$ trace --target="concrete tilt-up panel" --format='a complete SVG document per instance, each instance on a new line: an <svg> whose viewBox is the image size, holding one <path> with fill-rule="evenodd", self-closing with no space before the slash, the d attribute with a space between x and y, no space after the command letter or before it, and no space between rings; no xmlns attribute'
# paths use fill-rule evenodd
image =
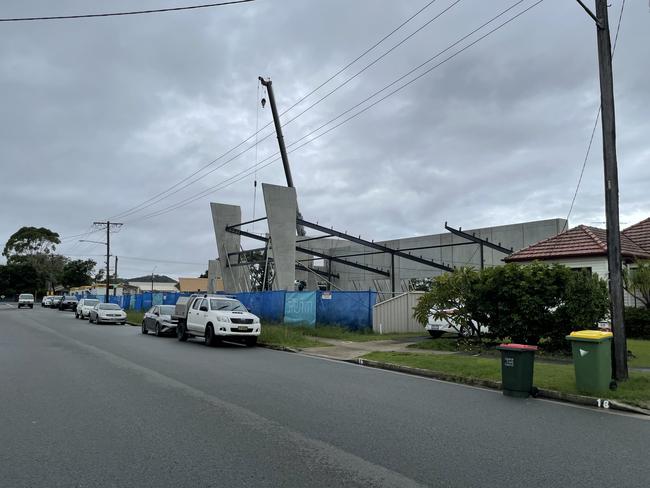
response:
<svg viewBox="0 0 650 488"><path fill-rule="evenodd" d="M296 257L296 226L297 204L296 192L294 188L280 186L263 183L262 187L271 242L270 246L272 255L274 260L275 276L273 288L277 290L294 290Z"/></svg>
<svg viewBox="0 0 650 488"><path fill-rule="evenodd" d="M245 287L242 280L242 268L237 266L233 267L228 266L228 253L240 253L240 235L231 233L226 231L226 227L239 224L241 223L241 209L239 206L216 203L210 203L216 240L221 274L225 291L231 293L236 292L245 291Z"/></svg>

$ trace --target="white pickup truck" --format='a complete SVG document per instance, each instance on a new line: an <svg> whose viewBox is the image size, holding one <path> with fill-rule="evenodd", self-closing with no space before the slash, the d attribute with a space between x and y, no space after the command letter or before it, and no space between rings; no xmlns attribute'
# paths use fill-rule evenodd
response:
<svg viewBox="0 0 650 488"><path fill-rule="evenodd" d="M244 342L249 347L255 346L261 331L260 319L247 311L243 304L236 299L219 295L192 295L188 297L179 297L172 318L177 320L176 334L179 341L185 341L191 337L204 337L206 346L214 346L224 340Z"/></svg>
<svg viewBox="0 0 650 488"><path fill-rule="evenodd" d="M34 295L25 293L24 294L20 294L18 300L18 308L25 307L33 308L34 304Z"/></svg>

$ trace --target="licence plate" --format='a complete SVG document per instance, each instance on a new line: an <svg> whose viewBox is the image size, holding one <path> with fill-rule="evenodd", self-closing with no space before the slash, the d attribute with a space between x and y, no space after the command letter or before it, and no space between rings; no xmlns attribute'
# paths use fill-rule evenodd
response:
<svg viewBox="0 0 650 488"><path fill-rule="evenodd" d="M242 331L246 331L248 330L248 326L244 325L240 325L238 328L238 330Z"/></svg>

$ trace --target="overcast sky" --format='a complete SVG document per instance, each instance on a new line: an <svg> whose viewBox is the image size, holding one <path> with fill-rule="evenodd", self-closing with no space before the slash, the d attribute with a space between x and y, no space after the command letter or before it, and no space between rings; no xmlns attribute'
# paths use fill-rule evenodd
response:
<svg viewBox="0 0 650 488"><path fill-rule="evenodd" d="M119 276L132 277L155 271L173 276L198 276L217 253L208 202L213 201L241 205L244 220L253 218L254 174L171 212L150 216L253 167L278 151L274 135L255 146L255 137L199 174L208 172L250 146L250 150L182 190L130 215L119 215L160 193L231 149L271 121L269 106L260 107L257 76L271 76L280 112L287 109L423 7L429 0L258 0L252 3L182 12L82 20L0 23L0 162L1 245L22 225L45 226L66 237L88 232L93 221L111 218L126 224L111 237L113 253L119 256ZM443 232L444 222L468 228L567 216L599 104L596 34L593 22L575 1L547 0L359 116L290 154L290 161L304 217L377 240ZM286 141L292 143L405 74L516 2L496 0L437 0L393 35L283 117L287 122L455 2L454 6L378 62L284 128ZM614 65L622 223L629 225L650 215L650 10L646 0L627 0ZM0 17L63 15L190 5L193 0L2 0ZM604 226L604 208L601 139L599 126L570 223ZM525 0L507 14L392 87L394 89L535 2ZM63 254L100 260L104 245L78 242L78 237L70 237L58 248ZM282 163L278 161L257 171L258 181L285 185ZM609 12L613 37L622 0L612 0ZM255 217L264 215L262 195L258 190ZM84 238L101 241L106 237L97 232ZM273 130L270 126L260 133L260 140Z"/></svg>

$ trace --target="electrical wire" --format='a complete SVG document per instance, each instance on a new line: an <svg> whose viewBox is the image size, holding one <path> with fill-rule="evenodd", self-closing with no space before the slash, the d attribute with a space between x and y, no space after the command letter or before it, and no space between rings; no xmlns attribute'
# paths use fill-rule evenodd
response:
<svg viewBox="0 0 650 488"><path fill-rule="evenodd" d="M400 91L468 49L516 19L544 1L539 0L510 18L441 61L367 106L330 128L288 151L292 153L309 144L369 110L384 100ZM332 119L287 145L288 148L294 146L363 104L397 83L438 57L442 54L485 27L524 1L520 0L509 7L471 32L426 61L391 83ZM251 166L207 189L198 194L175 203L158 211L127 222L131 223L155 217L183 207L208 195L250 176L247 172L257 166ZM277 157L267 163L257 167L258 171L282 159ZM268 160L280 153L276 152L261 161L263 162Z"/></svg>
<svg viewBox="0 0 650 488"><path fill-rule="evenodd" d="M597 113L588 144L584 159L582 165L577 184L575 189L567 216L560 233L562 233L567 229L569 220L573 210L581 185L586 167L589 157L592 145L601 114L602 106L599 104ZM625 0L623 0L621 6L614 40L612 48L612 62L614 57L618 41L622 18L625 6Z"/></svg>
<svg viewBox="0 0 650 488"><path fill-rule="evenodd" d="M116 218L121 218L134 213L150 206L139 208L155 199L157 203L163 199L168 198L171 194L158 199L160 197L189 180L222 159L238 149L255 137L256 139L256 144L249 147L221 165L217 169L221 168L233 160L242 155L275 134L271 132L258 141L257 138L258 134L271 126L274 122L270 122L224 153L209 162L175 184L123 212L119 213L108 218L108 220ZM426 9L433 4L437 0L431 0L421 8L386 35L372 45L354 59L341 68L327 79L298 100L280 114L280 117L299 105L305 100L361 59L371 52L419 15ZM185 188L190 185L202 179L213 170L185 185L181 189Z"/></svg>
<svg viewBox="0 0 650 488"><path fill-rule="evenodd" d="M108 13L88 14L53 16L31 17L7 18L0 18L0 22L42 21L53 20L66 20L79 19L134 15L158 13L199 9L239 4L252 2L255 0L233 0L224 2L168 8L133 11L113 12Z"/></svg>

